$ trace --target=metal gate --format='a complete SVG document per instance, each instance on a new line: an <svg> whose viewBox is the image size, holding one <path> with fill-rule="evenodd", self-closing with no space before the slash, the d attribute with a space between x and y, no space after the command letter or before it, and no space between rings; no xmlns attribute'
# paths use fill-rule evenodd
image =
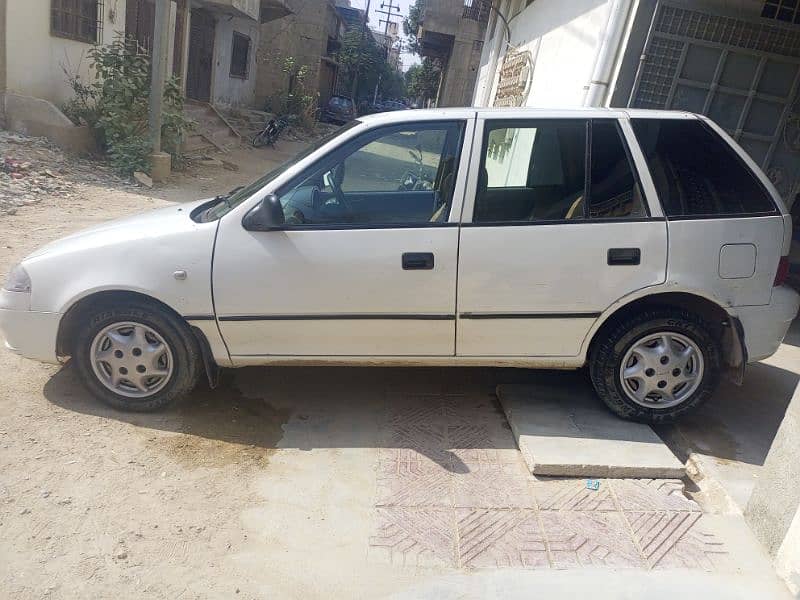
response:
<svg viewBox="0 0 800 600"><path fill-rule="evenodd" d="M800 27L723 16L660 1L657 6L631 96L629 107L685 110L709 116L733 136L766 171L789 205L800 191L800 137L794 131L798 124L797 101L800 78Z"/></svg>

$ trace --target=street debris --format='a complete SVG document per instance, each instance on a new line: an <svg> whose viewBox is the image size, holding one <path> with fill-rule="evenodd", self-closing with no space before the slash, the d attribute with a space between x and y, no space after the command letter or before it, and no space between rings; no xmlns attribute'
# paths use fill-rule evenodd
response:
<svg viewBox="0 0 800 600"><path fill-rule="evenodd" d="M133 174L134 179L142 185L148 188L153 188L153 182L151 177L144 173L136 170Z"/></svg>
<svg viewBox="0 0 800 600"><path fill-rule="evenodd" d="M18 208L38 203L45 198L56 196L61 202L80 194L84 185L98 184L111 187L118 187L127 183L102 163L65 154L61 149L44 138L35 138L0 130L0 217L15 214Z"/></svg>

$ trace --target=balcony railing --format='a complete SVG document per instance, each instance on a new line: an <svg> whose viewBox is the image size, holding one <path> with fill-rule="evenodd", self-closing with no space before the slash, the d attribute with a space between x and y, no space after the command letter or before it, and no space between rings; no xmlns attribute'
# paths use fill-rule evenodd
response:
<svg viewBox="0 0 800 600"><path fill-rule="evenodd" d="M464 0L464 7L463 9L462 18L474 20L480 22L488 22L491 8L492 0Z"/></svg>

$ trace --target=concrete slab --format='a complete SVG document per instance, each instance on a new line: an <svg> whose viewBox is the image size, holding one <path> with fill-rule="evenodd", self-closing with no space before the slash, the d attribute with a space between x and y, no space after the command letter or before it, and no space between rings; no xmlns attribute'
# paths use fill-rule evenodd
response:
<svg viewBox="0 0 800 600"><path fill-rule="evenodd" d="M624 478L682 478L685 474L685 467L649 426L624 421L611 414L594 395L588 386L564 386L537 384L533 385L502 385L497 387L497 394L524 459L533 474L545 476Z"/></svg>

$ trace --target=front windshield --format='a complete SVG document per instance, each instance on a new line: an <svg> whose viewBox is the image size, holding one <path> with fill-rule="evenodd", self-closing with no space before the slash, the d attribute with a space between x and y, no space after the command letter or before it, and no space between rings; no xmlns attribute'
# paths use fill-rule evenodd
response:
<svg viewBox="0 0 800 600"><path fill-rule="evenodd" d="M227 198L227 202L221 202L207 210L204 216L204 221L212 221L220 218L294 165L308 156L319 148L353 127L362 122L354 120L314 142L307 148L260 178L236 191Z"/></svg>

